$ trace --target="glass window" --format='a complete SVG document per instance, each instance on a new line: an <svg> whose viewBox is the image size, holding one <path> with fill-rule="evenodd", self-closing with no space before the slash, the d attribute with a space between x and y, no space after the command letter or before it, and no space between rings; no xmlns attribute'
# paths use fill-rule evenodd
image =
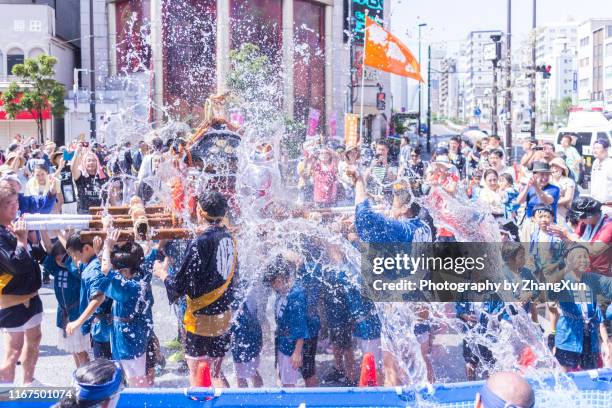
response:
<svg viewBox="0 0 612 408"><path fill-rule="evenodd" d="M608 25L606 28L607 35L605 36L609 37L612 37L612 25Z"/></svg>
<svg viewBox="0 0 612 408"><path fill-rule="evenodd" d="M29 31L32 32L41 32L42 30L42 22L39 20L30 20L29 23Z"/></svg>
<svg viewBox="0 0 612 408"><path fill-rule="evenodd" d="M127 1L123 0L116 3L116 32L117 72L122 73L139 72L149 68L151 56L151 49L147 38L150 33L149 27L150 15L150 0L139 0Z"/></svg>
<svg viewBox="0 0 612 408"><path fill-rule="evenodd" d="M232 0L230 12L231 40L231 49L239 49L242 43L251 43L257 45L262 53L268 57L270 62L280 67L282 59L281 51L282 47L282 4L281 0Z"/></svg>
<svg viewBox="0 0 612 408"><path fill-rule="evenodd" d="M179 1L164 1L162 10L164 21L163 43L164 47L164 99L166 104L172 107L172 113L185 117L194 114L200 114L205 101L208 96L216 91L216 0L183 0Z"/></svg>
<svg viewBox="0 0 612 408"><path fill-rule="evenodd" d="M25 20L14 20L14 25L13 27L14 31L19 32L24 32L25 30Z"/></svg>
<svg viewBox="0 0 612 408"><path fill-rule="evenodd" d="M324 119L325 109L325 28L324 24L325 6L320 4L303 0L294 0L294 117L299 120L306 120L310 108L318 109L321 115L319 121L320 129L325 129L326 120Z"/></svg>
<svg viewBox="0 0 612 408"><path fill-rule="evenodd" d="M7 73L8 75L12 75L12 70L15 65L24 63L24 53L22 50L18 49L13 49L8 52L7 57Z"/></svg>

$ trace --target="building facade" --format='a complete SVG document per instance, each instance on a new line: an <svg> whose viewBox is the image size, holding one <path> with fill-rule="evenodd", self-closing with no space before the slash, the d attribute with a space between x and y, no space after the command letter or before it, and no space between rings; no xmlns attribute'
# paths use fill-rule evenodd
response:
<svg viewBox="0 0 612 408"><path fill-rule="evenodd" d="M25 59L44 54L55 56L59 60L55 67L56 79L68 88L73 84L73 70L78 52L78 37L65 38L79 33L74 17L78 18L76 11L71 12L63 9L71 0L59 2L62 6L62 10L56 9L56 2L51 0L43 1L21 0L0 0L0 93L8 88L9 84L18 79L12 75L12 69L14 65L23 63ZM36 124L31 114L24 112L18 115L16 119L12 121L0 108L0 146L5 146L17 133L26 137L37 136L37 129ZM53 118L49 112L45 112L44 137L48 139L54 138L60 141L63 137L64 124L62 119Z"/></svg>
<svg viewBox="0 0 612 408"><path fill-rule="evenodd" d="M486 59L485 48L489 46L493 43L491 35L496 34L500 34L500 30L487 30L483 31L474 31L469 33L465 47L466 71L464 95L465 101L465 109L467 116L486 122L490 119L491 109L493 74L493 65L491 60ZM498 75L498 81L501 81L501 75ZM475 114L480 111L480 115Z"/></svg>
<svg viewBox="0 0 612 408"><path fill-rule="evenodd" d="M544 121L549 122L553 121L554 107L565 98L572 98L576 96L578 86L577 77L577 25L571 22L549 25L538 28L536 40L536 66L551 66L550 79L544 79L542 74L536 74L536 95L538 118L540 122Z"/></svg>
<svg viewBox="0 0 612 408"><path fill-rule="evenodd" d="M266 57L282 82L282 109L288 117L304 123L312 109L320 113L319 133L330 132L329 119L335 118L339 135L343 130L343 115L349 104L347 98L349 83L354 84L352 107L356 113L360 108L359 94L361 50L357 45L354 57L356 71L351 82L349 48L346 42L345 27L347 13L346 0L120 0L111 2L94 0L95 66L99 103L111 102L106 95L113 78L145 72L149 75L150 96L157 108L152 114L151 121L163 121L168 116L181 119L191 117L193 125L203 113L204 102L210 94L225 92L230 66L230 53L245 43L255 44ZM383 113L376 109L376 95L379 84L390 97L390 75L365 68L364 113L370 126L390 111L391 102ZM368 2L370 15L379 15L384 22L389 13L390 0ZM84 36L89 33L89 0L81 0L81 30ZM90 65L89 43L82 43L82 66L87 69ZM363 19L363 2L352 1L358 27ZM81 79L81 86L86 89L89 82L86 73ZM79 133L75 124L70 134ZM102 115L97 115L97 122L105 120Z"/></svg>
<svg viewBox="0 0 612 408"><path fill-rule="evenodd" d="M612 111L612 19L589 19L578 25L578 56L578 101L580 105L587 107L597 107Z"/></svg>

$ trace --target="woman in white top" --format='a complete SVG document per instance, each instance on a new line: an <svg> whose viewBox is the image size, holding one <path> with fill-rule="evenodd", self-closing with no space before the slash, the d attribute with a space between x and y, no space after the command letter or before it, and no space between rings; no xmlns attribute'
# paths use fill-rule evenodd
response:
<svg viewBox="0 0 612 408"><path fill-rule="evenodd" d="M602 210L605 214L612 215L612 160L608 155L608 151L610 144L608 140L600 139L593 144L593 155L595 159L592 166L591 177L591 196L603 204Z"/></svg>
<svg viewBox="0 0 612 408"><path fill-rule="evenodd" d="M551 176L551 184L552 184L560 188L559 200L557 204L557 223L561 225L567 225L566 218L568 212L571 207L576 187L575 181L569 177L569 171L568 167L563 159L559 157L556 157L550 162Z"/></svg>
<svg viewBox="0 0 612 408"><path fill-rule="evenodd" d="M500 217L504 215L504 210L502 200L502 196L499 191L498 178L498 174L496 170L492 169L487 169L484 173L483 177L484 185L479 194L479 201L483 202L489 206L492 214L496 217Z"/></svg>

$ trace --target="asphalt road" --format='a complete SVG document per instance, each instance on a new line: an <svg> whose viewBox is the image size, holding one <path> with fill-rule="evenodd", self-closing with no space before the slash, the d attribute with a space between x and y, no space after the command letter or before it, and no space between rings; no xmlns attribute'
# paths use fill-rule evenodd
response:
<svg viewBox="0 0 612 408"><path fill-rule="evenodd" d="M52 386L70 386L72 372L75 367L72 357L57 348L58 329L55 325L56 317L56 301L51 283L43 286L39 292L44 304L44 316L42 326L43 335L35 377L43 383ZM441 333L434 338L434 346L432 352L432 359L437 378L442 382L456 382L465 380L463 359L461 353L461 339L455 335ZM153 280L153 293L155 302L153 307L155 330L166 356L170 355L172 351L165 349L163 344L175 337L177 332L177 321L167 301L165 290L160 280ZM277 385L273 357L273 329L264 330L264 347L262 354L260 369L265 386L273 387ZM156 379L156 387L184 387L189 385L186 374L178 364L168 362L166 367ZM322 351L317 356L317 369L320 376L325 375L331 369L333 358L329 352ZM232 387L236 385L230 353L224 360L224 371ZM272 314L273 296L270 295L268 305L268 322L262 325L273 328ZM18 366L16 383L21 384L22 372ZM0 353L4 351L4 344L0 342ZM358 353L355 360L360 361Z"/></svg>

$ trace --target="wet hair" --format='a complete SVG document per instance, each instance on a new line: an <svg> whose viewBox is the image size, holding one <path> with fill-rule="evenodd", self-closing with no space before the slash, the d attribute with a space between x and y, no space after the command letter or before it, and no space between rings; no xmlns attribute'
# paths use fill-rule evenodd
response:
<svg viewBox="0 0 612 408"><path fill-rule="evenodd" d="M82 252L84 247L90 244L84 243L81 239L80 232L75 232L69 236L66 243L66 249L69 250L80 252Z"/></svg>
<svg viewBox="0 0 612 408"><path fill-rule="evenodd" d="M281 255L277 255L273 260L266 268L264 272L263 279L263 283L267 286L271 286L276 279L280 278L286 280L296 275L297 269L295 264L287 260Z"/></svg>
<svg viewBox="0 0 612 408"><path fill-rule="evenodd" d="M487 138L490 140L490 139L494 139L500 142L501 142L501 139L499 135L491 135Z"/></svg>
<svg viewBox="0 0 612 408"><path fill-rule="evenodd" d="M509 185L513 185L514 184L514 180L512 175L508 173L503 173L499 175L499 178L502 178L506 180L506 181Z"/></svg>
<svg viewBox="0 0 612 408"><path fill-rule="evenodd" d="M211 192L206 192L202 194L198 197L198 202L202 209L210 217L224 217L228 209L228 204L227 200L223 194L217 191L213 191Z"/></svg>
<svg viewBox="0 0 612 408"><path fill-rule="evenodd" d="M58 239L53 245L49 253L50 257L54 259L55 257L59 256L63 256L66 254L66 250L60 241Z"/></svg>
<svg viewBox="0 0 612 408"><path fill-rule="evenodd" d="M482 178L485 180L486 180L487 176L491 174L493 174L497 177L499 177L499 176L498 172L494 169L488 169L484 171Z"/></svg>
<svg viewBox="0 0 612 408"><path fill-rule="evenodd" d="M18 194L17 190L14 189L7 180L0 183L0 204L3 204L11 197Z"/></svg>
<svg viewBox="0 0 612 408"><path fill-rule="evenodd" d="M376 146L384 146L388 151L389 147L389 146L384 140L380 139L376 142Z"/></svg>
<svg viewBox="0 0 612 408"><path fill-rule="evenodd" d="M113 361L105 359L96 359L76 369L74 373L74 377L75 381L81 384L96 385L106 384L113 380L117 367ZM108 397L104 399L95 401L85 400L79 400L77 389L73 389L70 396L64 396L53 408L93 408L110 399L112 396Z"/></svg>
<svg viewBox="0 0 612 408"><path fill-rule="evenodd" d="M494 155L501 159L504 155L504 152L500 149L494 149L489 152L490 157L492 155Z"/></svg>
<svg viewBox="0 0 612 408"><path fill-rule="evenodd" d="M551 142L545 141L547 142L543 142L542 145L544 145L552 147L554 151L555 147L554 144Z"/></svg>
<svg viewBox="0 0 612 408"><path fill-rule="evenodd" d="M572 251L576 250L581 249L587 252L587 254L591 254L590 253L589 249L585 246L580 244L575 244L570 246L567 248L563 255L564 260L565 259L569 256Z"/></svg>
<svg viewBox="0 0 612 408"><path fill-rule="evenodd" d="M127 268L132 269L136 269L140 267L144 261L144 250L138 243L132 242L128 242L122 245L115 245L111 254L111 263L114 269L122 269Z"/></svg>
<svg viewBox="0 0 612 408"><path fill-rule="evenodd" d="M414 153L420 156L422 152L422 149L419 147L415 147L412 151L412 153Z"/></svg>
<svg viewBox="0 0 612 408"><path fill-rule="evenodd" d="M38 163L34 165L33 170L42 170L46 172L47 173L49 173L49 169L47 165L43 163Z"/></svg>
<svg viewBox="0 0 612 408"><path fill-rule="evenodd" d="M454 141L460 144L461 144L461 138L459 136L455 135L450 137L449 141Z"/></svg>
<svg viewBox="0 0 612 408"><path fill-rule="evenodd" d="M509 241L503 243L501 255L504 262L508 262L510 260L515 259L517 255L522 248L524 251L523 245L519 242Z"/></svg>
<svg viewBox="0 0 612 408"><path fill-rule="evenodd" d="M599 144L601 146L605 149L608 149L610 146L610 144L608 140L604 139L597 139L595 142L595 144Z"/></svg>
<svg viewBox="0 0 612 408"><path fill-rule="evenodd" d="M151 144L154 150L158 151L162 151L164 146L163 140L161 138L157 137L156 137L152 139Z"/></svg>
<svg viewBox="0 0 612 408"><path fill-rule="evenodd" d="M534 215L540 212L545 212L551 215L552 216L554 216L554 211L552 207L552 206L545 204L539 204L533 209L533 213Z"/></svg>
<svg viewBox="0 0 612 408"><path fill-rule="evenodd" d="M570 143L572 142L572 135L570 134L565 134L561 136L561 140L565 139L569 139Z"/></svg>

